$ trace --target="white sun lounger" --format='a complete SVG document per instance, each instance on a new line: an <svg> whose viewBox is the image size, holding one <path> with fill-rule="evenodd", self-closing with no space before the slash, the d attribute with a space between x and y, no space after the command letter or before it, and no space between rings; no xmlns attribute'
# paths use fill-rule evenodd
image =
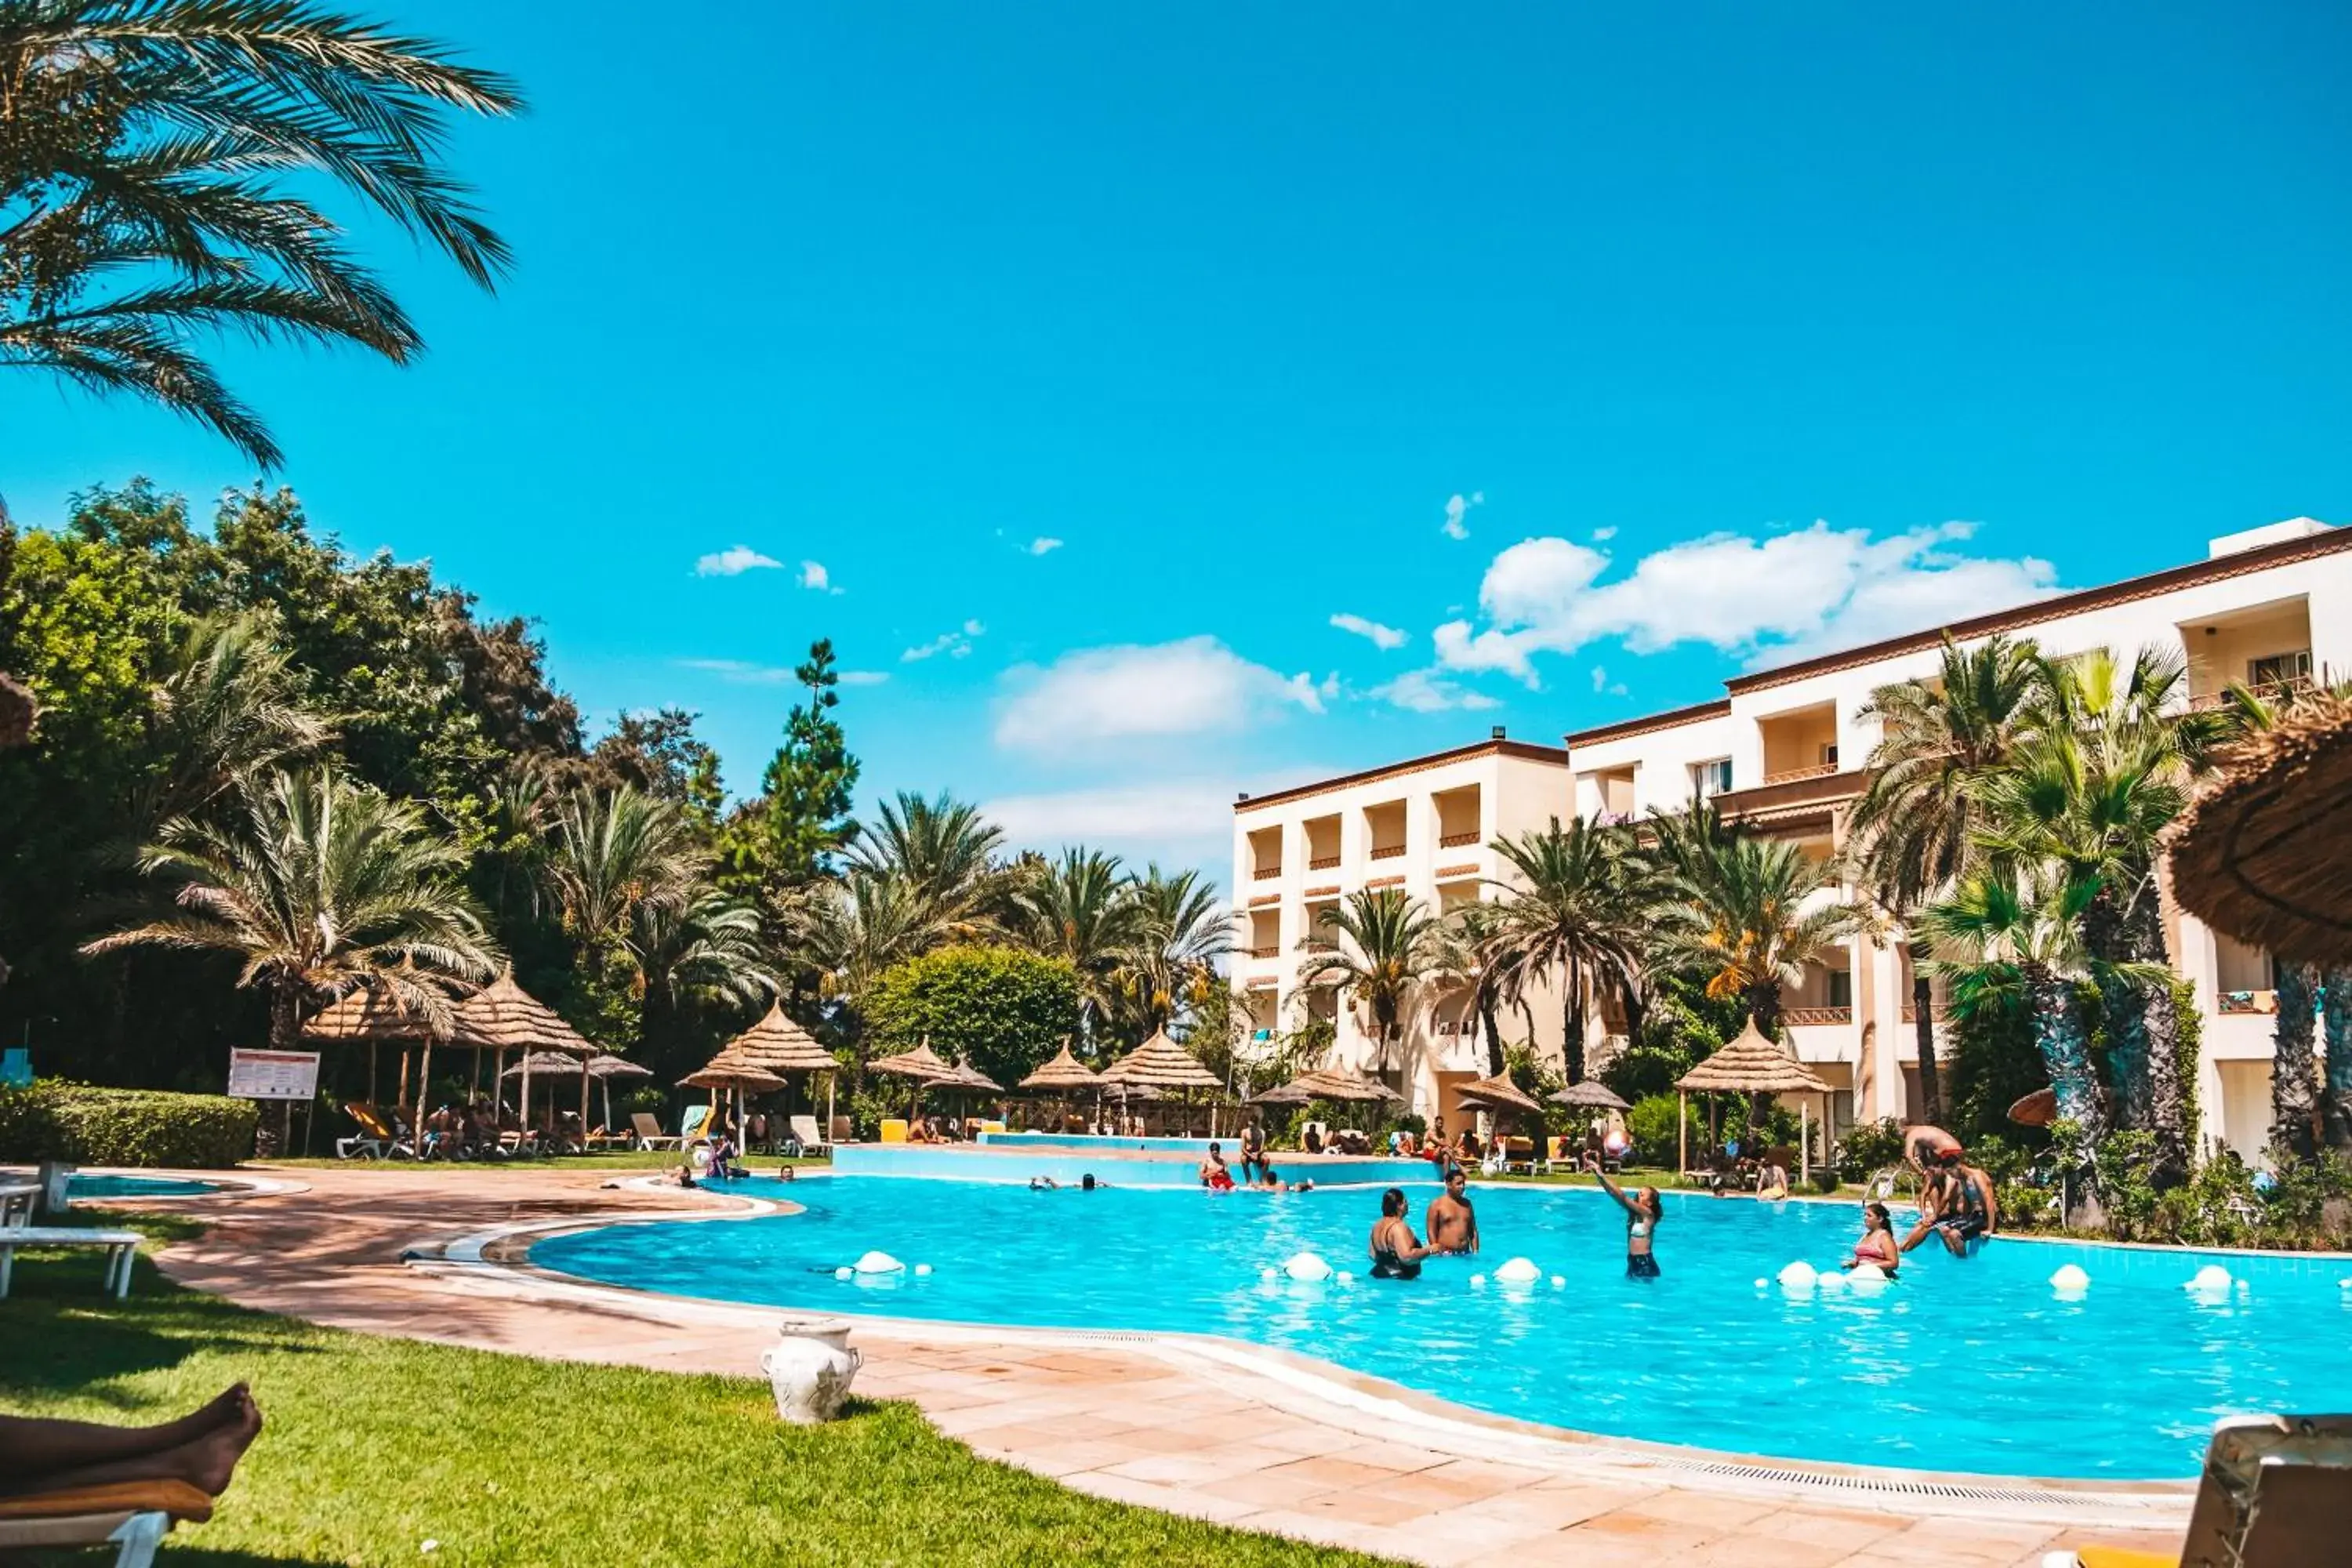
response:
<svg viewBox="0 0 2352 1568"><path fill-rule="evenodd" d="M127 1297L133 1257L144 1237L133 1231L88 1229L65 1226L17 1226L0 1230L0 1299L7 1295L16 1249L27 1247L92 1247L107 1249L104 1288L117 1299Z"/></svg>

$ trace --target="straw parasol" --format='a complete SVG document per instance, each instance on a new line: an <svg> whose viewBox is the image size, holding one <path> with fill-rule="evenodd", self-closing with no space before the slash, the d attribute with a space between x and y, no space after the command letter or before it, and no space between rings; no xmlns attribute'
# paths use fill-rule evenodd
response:
<svg viewBox="0 0 2352 1568"><path fill-rule="evenodd" d="M364 984L328 1005L301 1026L302 1037L319 1043L366 1043L368 1047L368 1080L365 1100L375 1103L378 1079L377 1046L383 1042L402 1047L401 1075L396 1099L404 1100L409 1048L428 1044L433 1033L430 1022L423 1015L404 1009L395 999L373 984Z"/></svg>
<svg viewBox="0 0 2352 1568"><path fill-rule="evenodd" d="M774 1003L761 1019L729 1043L726 1052L779 1076L788 1077L794 1073L838 1073L841 1064L799 1024L782 1013L779 1004ZM828 1123L831 1119L829 1089Z"/></svg>
<svg viewBox="0 0 2352 1568"><path fill-rule="evenodd" d="M599 1082L604 1102L604 1125L610 1131L614 1122L610 1100L610 1081L616 1078L641 1079L653 1077L651 1069L616 1056L606 1054L588 1058L584 1065L589 1077Z"/></svg>
<svg viewBox="0 0 2352 1568"><path fill-rule="evenodd" d="M877 1059L866 1064L869 1070L911 1079L908 1118L912 1122L919 1104L919 1097L923 1087L953 1079L957 1068L932 1052L926 1037L916 1048Z"/></svg>
<svg viewBox="0 0 2352 1568"><path fill-rule="evenodd" d="M1005 1092L1003 1086L967 1062L955 1065L952 1077L943 1082L943 1087L968 1089L983 1093L1001 1095Z"/></svg>
<svg viewBox="0 0 2352 1568"><path fill-rule="evenodd" d="M1075 1058L1066 1038L1061 1049L1053 1058L1022 1079L1017 1087L1023 1090L1066 1092L1097 1089L1100 1084L1100 1076Z"/></svg>
<svg viewBox="0 0 2352 1568"><path fill-rule="evenodd" d="M1586 1079L1559 1089L1546 1097L1550 1103L1573 1108L1624 1111L1631 1109L1630 1104L1597 1080Z"/></svg>
<svg viewBox="0 0 2352 1568"><path fill-rule="evenodd" d="M1677 1081L1678 1105L1685 1105L1688 1092L1740 1093L1751 1095L1818 1094L1827 1098L1832 1087L1797 1060L1788 1048L1762 1035L1751 1014L1742 1033ZM1801 1123L1801 1177L1810 1176L1810 1128ZM1678 1157L1686 1165L1686 1146L1683 1122L1678 1118ZM1810 1115L1810 1102L1801 1102L1801 1119Z"/></svg>
<svg viewBox="0 0 2352 1568"><path fill-rule="evenodd" d="M2201 795L2172 832L2171 879L2177 901L2215 929L2286 960L2334 965L2352 960L2352 699L2315 691L2299 698L2276 726L2227 751L2220 781Z"/></svg>
<svg viewBox="0 0 2352 1568"><path fill-rule="evenodd" d="M448 1037L452 1043L490 1049L502 1065L506 1050L524 1051L526 1069L521 1075L520 1118L529 1122L530 1073L528 1069L530 1052L556 1051L584 1059L601 1053L546 1005L529 994L515 982L510 967L488 986L455 1006ZM580 1112L584 1129L588 1109L588 1078L582 1075ZM425 1041L427 1062L432 1041Z"/></svg>
<svg viewBox="0 0 2352 1568"><path fill-rule="evenodd" d="M1221 1090L1224 1083L1161 1030L1157 1031L1134 1050L1105 1068L1101 1076L1104 1086L1126 1098L1141 1089L1160 1094L1193 1089ZM1211 1118L1211 1136L1216 1133L1213 1107Z"/></svg>

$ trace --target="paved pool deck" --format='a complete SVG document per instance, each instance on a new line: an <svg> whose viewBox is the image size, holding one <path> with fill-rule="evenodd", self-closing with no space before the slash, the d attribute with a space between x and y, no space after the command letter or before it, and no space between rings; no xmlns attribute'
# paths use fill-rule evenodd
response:
<svg viewBox="0 0 2352 1568"><path fill-rule="evenodd" d="M1481 1415L1317 1363L1221 1342L1170 1337L1063 1334L859 1319L860 1397L906 1400L977 1452L1107 1498L1433 1566L1492 1556L1528 1565L1738 1564L1739 1568L1885 1568L1897 1564L2033 1565L2049 1551L2095 1542L2177 1554L2185 1531L2187 1490L2116 1489L2075 1523L1986 1478L1978 1497L1939 1495L1927 1487L1838 1496L1836 1467L1706 1474L1704 1454L1605 1443ZM267 1173L300 1182L299 1189L172 1205L210 1222L203 1237L168 1247L161 1265L175 1279L251 1306L342 1328L541 1357L753 1376L777 1312L581 1285L529 1267L528 1238L550 1227L664 1216L728 1219L744 1205L716 1194L605 1184L628 1173L540 1168L391 1167Z"/></svg>

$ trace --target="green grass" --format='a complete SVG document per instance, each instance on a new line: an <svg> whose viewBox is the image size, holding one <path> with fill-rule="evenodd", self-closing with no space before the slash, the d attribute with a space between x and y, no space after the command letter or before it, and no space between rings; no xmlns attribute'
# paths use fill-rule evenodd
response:
<svg viewBox="0 0 2352 1568"><path fill-rule="evenodd" d="M421 1166L413 1161L341 1160L330 1157L289 1158L246 1161L243 1169L384 1169L412 1173L421 1170L474 1172L513 1170L539 1172L572 1170L655 1170L674 1168L681 1162L680 1152L674 1151L625 1151L542 1158L478 1161L431 1161ZM783 1164L821 1165L827 1163L822 1156L787 1160L774 1154L756 1153L738 1159L745 1168L756 1173Z"/></svg>
<svg viewBox="0 0 2352 1568"><path fill-rule="evenodd" d="M101 1299L95 1258L28 1253L17 1262L16 1293L0 1304L0 1407L19 1414L140 1424L181 1414L239 1378L250 1383L268 1423L210 1524L179 1530L163 1560L230 1568L310 1568L320 1564L922 1564L1097 1563L1278 1568L1372 1563L1376 1560L1095 1500L973 1455L900 1404L858 1404L843 1421L814 1430L779 1425L764 1383L551 1362L354 1334L252 1311L169 1284L143 1260L127 1302Z"/></svg>

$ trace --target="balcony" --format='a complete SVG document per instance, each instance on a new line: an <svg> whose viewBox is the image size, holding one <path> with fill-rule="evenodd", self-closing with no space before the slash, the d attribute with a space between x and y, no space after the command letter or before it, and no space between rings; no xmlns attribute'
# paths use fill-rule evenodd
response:
<svg viewBox="0 0 2352 1568"><path fill-rule="evenodd" d="M1832 776L1839 772L1839 763L1833 760L1822 763L1765 774L1763 784L1766 787Z"/></svg>
<svg viewBox="0 0 2352 1568"><path fill-rule="evenodd" d="M2223 1015L2241 1014L2274 1015L2279 1010L2275 992L2269 990L2238 990L2221 993L2217 1000L2219 1012Z"/></svg>
<svg viewBox="0 0 2352 1568"><path fill-rule="evenodd" d="M1277 879L1282 874L1282 868L1278 863L1258 866L1254 871L1253 876L1255 880Z"/></svg>
<svg viewBox="0 0 2352 1568"><path fill-rule="evenodd" d="M2309 682L2314 672L2308 599L2299 596L2234 610L2200 621L2182 624L2178 627L2188 661L2188 689L2192 708L2216 708L2226 704L2231 685L2242 684L2273 699Z"/></svg>
<svg viewBox="0 0 2352 1568"><path fill-rule="evenodd" d="M1441 847L1451 848L1473 846L1479 842L1479 834L1474 830L1468 832L1454 833L1442 836L1438 841Z"/></svg>
<svg viewBox="0 0 2352 1568"><path fill-rule="evenodd" d="M1254 946L1247 950L1248 956L1255 960L1270 960L1278 959L1281 955L1281 947L1277 944L1270 945Z"/></svg>
<svg viewBox="0 0 2352 1568"><path fill-rule="evenodd" d="M1370 858L1377 860L1401 858L1406 854L1407 847L1402 843L1374 846L1370 852Z"/></svg>
<svg viewBox="0 0 2352 1568"><path fill-rule="evenodd" d="M1786 1007L1782 1015L1784 1023L1790 1026L1850 1026L1853 1021L1853 1009L1851 1005Z"/></svg>
<svg viewBox="0 0 2352 1568"><path fill-rule="evenodd" d="M1316 871L1336 869L1341 865L1341 858L1337 852L1329 855L1310 858L1307 863L1308 869Z"/></svg>
<svg viewBox="0 0 2352 1568"><path fill-rule="evenodd" d="M1937 1003L1931 1005L1930 1012L1931 1022L1940 1023L1948 1021L1952 1014L1948 1003ZM1900 1007L1900 1020L1906 1024L1915 1024L1917 1020L1917 1010L1914 1004L1906 1002Z"/></svg>

